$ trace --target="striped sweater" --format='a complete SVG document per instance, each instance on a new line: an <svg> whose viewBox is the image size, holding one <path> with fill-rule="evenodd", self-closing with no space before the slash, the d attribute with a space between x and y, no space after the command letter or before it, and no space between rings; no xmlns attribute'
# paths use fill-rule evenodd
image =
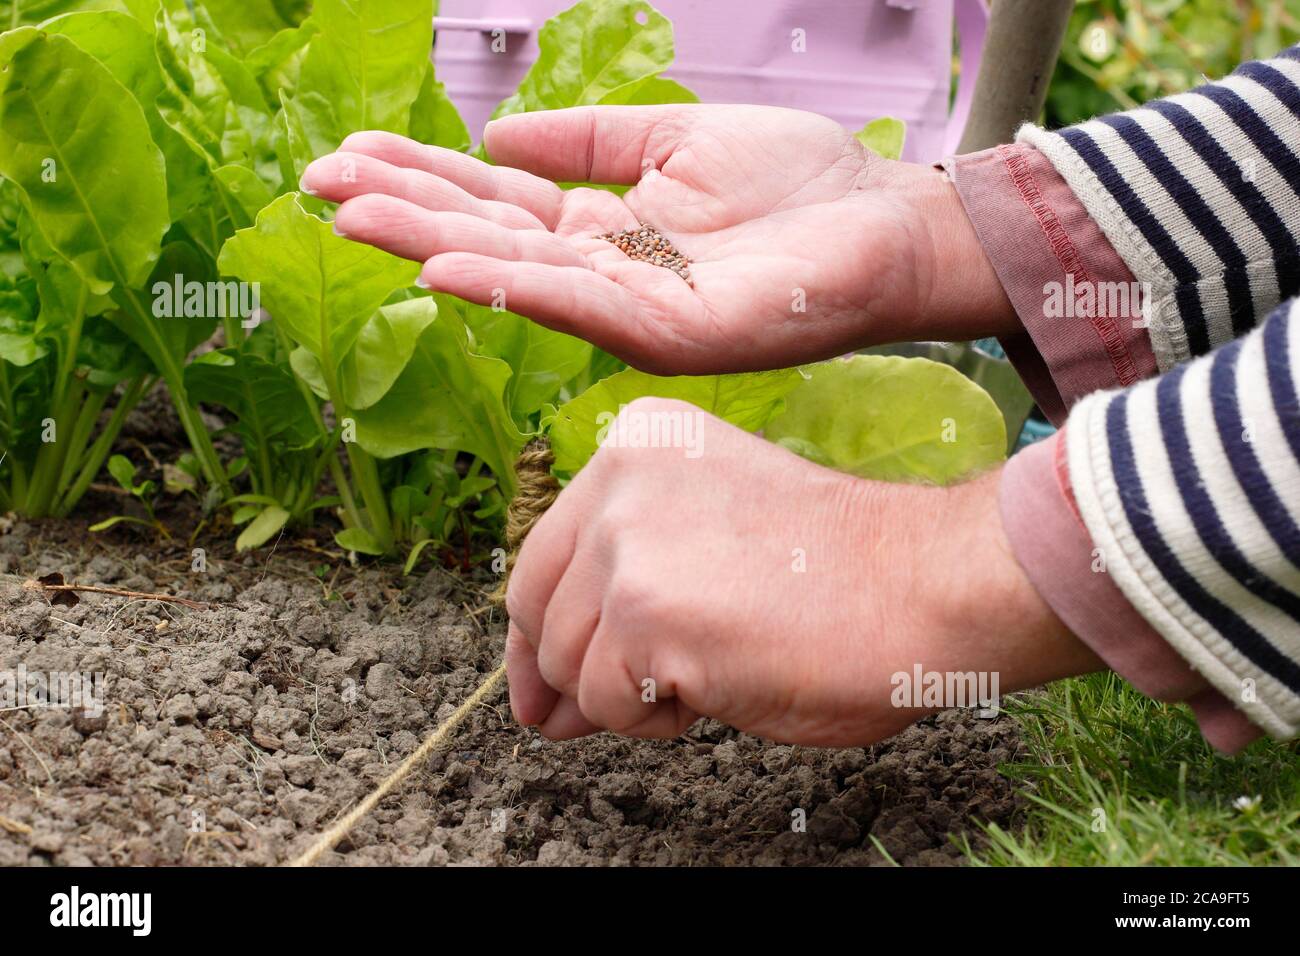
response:
<svg viewBox="0 0 1300 956"><path fill-rule="evenodd" d="M1144 618L1222 694L1264 730L1281 737L1300 733L1300 321L1300 306L1289 300L1300 291L1300 47L1272 60L1245 64L1221 82L1054 133L1027 126L1017 137L1049 158L1147 293L1145 319L1161 375L1125 389L1094 393L1073 406L1066 431L1069 476L1078 510L1115 583Z"/></svg>

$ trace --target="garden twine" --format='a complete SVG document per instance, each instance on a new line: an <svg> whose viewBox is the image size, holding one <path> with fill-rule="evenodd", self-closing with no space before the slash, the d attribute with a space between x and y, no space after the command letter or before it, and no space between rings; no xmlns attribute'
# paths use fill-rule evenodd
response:
<svg viewBox="0 0 1300 956"><path fill-rule="evenodd" d="M289 864L294 867L312 866L338 843L363 818L436 750L450 739L457 728L472 711L500 688L506 676L506 667L503 662L479 685L477 689L404 760L376 789L320 836L309 849ZM561 489L550 470L554 460L548 441L538 437L525 446L514 464L519 487L507 511L505 534L508 548L502 582L490 597L494 603L504 606L507 582L522 543L536 523L554 501Z"/></svg>

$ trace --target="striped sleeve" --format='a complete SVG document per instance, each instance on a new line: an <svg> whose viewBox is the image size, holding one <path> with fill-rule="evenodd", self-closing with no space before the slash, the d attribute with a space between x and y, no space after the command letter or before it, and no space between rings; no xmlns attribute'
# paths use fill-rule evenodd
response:
<svg viewBox="0 0 1300 956"><path fill-rule="evenodd" d="M1300 290L1300 49L1295 46L1271 60L1247 63L1222 80L1123 113L1106 116L1054 133L1026 125L1017 138L1043 152L1071 187L1142 286L1151 343L1161 370L1168 370L1248 332L1282 302Z"/></svg>
<svg viewBox="0 0 1300 956"><path fill-rule="evenodd" d="M1300 305L1293 301L1277 309L1261 327L1207 355L1123 391L1099 392L1082 400L1071 412L1067 431L1069 475L1079 512L1114 582L1146 620L1219 691L1267 733L1284 737L1300 733L1300 406L1296 381L1300 368Z"/></svg>

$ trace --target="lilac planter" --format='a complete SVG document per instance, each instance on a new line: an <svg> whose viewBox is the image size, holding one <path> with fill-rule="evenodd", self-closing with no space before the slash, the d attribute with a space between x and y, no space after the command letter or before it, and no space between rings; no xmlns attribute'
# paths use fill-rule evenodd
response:
<svg viewBox="0 0 1300 956"><path fill-rule="evenodd" d="M651 0L675 25L676 61L666 73L693 89L705 102L739 102L786 106L822 113L855 130L882 114L897 116L909 124L904 159L930 162L955 148L966 118L987 22L985 0ZM476 137L499 101L512 93L537 54L537 31L546 19L572 5L573 0L442 0L435 51L438 74ZM962 80L951 117L948 109L954 20L962 43ZM492 53L492 30L505 29L506 51ZM792 49L795 30L803 30L806 52Z"/></svg>

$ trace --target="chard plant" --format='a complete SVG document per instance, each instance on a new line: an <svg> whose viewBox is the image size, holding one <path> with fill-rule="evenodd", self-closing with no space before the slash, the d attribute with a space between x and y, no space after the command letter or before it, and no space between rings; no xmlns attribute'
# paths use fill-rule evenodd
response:
<svg viewBox="0 0 1300 956"><path fill-rule="evenodd" d="M17 186L0 181L0 476L0 508L36 517L68 515L101 469L127 415L154 380L147 362L133 343L112 324L91 315L109 303L91 292L87 283L46 244L22 208ZM106 422L100 419L111 402Z"/></svg>

